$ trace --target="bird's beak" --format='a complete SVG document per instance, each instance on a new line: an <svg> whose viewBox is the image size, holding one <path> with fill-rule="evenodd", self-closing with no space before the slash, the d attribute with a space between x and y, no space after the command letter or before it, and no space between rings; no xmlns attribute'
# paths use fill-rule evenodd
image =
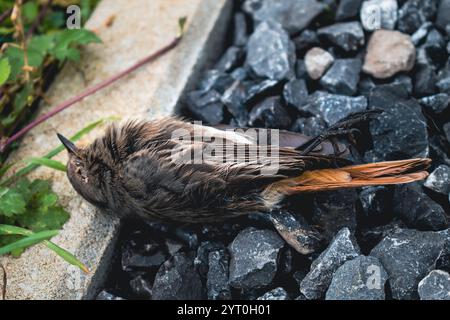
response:
<svg viewBox="0 0 450 320"><path fill-rule="evenodd" d="M62 135L58 133L57 134L57 135L60 140L65 147L69 153L73 154L77 154L78 150L78 149L70 140L66 138Z"/></svg>

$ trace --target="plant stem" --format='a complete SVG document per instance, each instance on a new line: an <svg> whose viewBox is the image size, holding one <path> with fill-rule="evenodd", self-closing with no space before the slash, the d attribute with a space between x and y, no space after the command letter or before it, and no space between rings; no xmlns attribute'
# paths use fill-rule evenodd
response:
<svg viewBox="0 0 450 320"><path fill-rule="evenodd" d="M9 9L5 11L0 15L0 23L1 23L8 17L9 17L12 11L12 9Z"/></svg>
<svg viewBox="0 0 450 320"><path fill-rule="evenodd" d="M15 27L16 31L15 33L16 37L20 43L20 46L23 51L24 58L24 64L22 68L24 72L25 76L25 80L27 83L30 79L30 70L31 68L28 63L28 59L27 46L23 23L22 18L22 10L23 0L15 0L15 4L11 15L11 19Z"/></svg>
<svg viewBox="0 0 450 320"><path fill-rule="evenodd" d="M68 108L74 104L106 87L144 65L148 63L152 62L177 46L182 38L182 34L174 39L167 45L150 55L137 62L137 63L117 74L107 79L71 98L58 105L51 111L39 117L10 137L0 141L0 153L4 152L7 146L20 138L33 128L60 112Z"/></svg>

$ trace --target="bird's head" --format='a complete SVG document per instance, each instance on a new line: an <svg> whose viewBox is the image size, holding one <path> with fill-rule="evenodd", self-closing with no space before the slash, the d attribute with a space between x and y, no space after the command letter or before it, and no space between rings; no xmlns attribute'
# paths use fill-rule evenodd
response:
<svg viewBox="0 0 450 320"><path fill-rule="evenodd" d="M82 197L95 206L102 208L110 208L110 203L108 193L111 176L110 170L104 164L99 156L93 156L92 147L82 148L78 147L68 139L60 134L56 134L68 152L69 158L67 165L67 175L71 184L74 188Z"/></svg>

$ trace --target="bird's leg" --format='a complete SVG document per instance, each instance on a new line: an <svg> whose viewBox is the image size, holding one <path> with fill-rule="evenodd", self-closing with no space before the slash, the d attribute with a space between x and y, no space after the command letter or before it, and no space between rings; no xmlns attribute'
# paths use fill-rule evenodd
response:
<svg viewBox="0 0 450 320"><path fill-rule="evenodd" d="M312 151L318 146L325 140L326 140L326 133L323 133L307 141L295 149L299 150L303 149L303 151L301 151L301 155L306 155L310 153Z"/></svg>
<svg viewBox="0 0 450 320"><path fill-rule="evenodd" d="M356 132L360 133L359 129L351 128L356 124L373 119L374 117L382 112L381 110L370 110L368 111L353 113L349 115L343 119L339 121L330 127L323 133L313 138L306 142L302 145L297 148L297 150L302 150L300 155L307 155L323 142L328 139L339 136L348 135L350 142L354 144L356 143L354 136ZM335 153L336 155L336 148Z"/></svg>
<svg viewBox="0 0 450 320"><path fill-rule="evenodd" d="M346 152L348 149L348 147L347 147L343 150L342 151L339 149L339 145L337 140L336 137L332 137L331 139L330 137L330 141L332 145L334 153L334 163L335 167L338 167L338 165L336 161L336 159Z"/></svg>
<svg viewBox="0 0 450 320"><path fill-rule="evenodd" d="M338 157L345 153L346 149L345 148L342 152L339 148L339 145L337 140L336 137L331 137L330 140L331 143L333 148L334 154L337 158Z"/></svg>
<svg viewBox="0 0 450 320"><path fill-rule="evenodd" d="M324 133L319 135L312 139L308 141L304 144L297 148L298 149L304 149L299 153L302 155L306 155L313 151L319 145L326 140L340 136L347 135L353 135L353 132L359 132L359 130L355 129L339 129L337 130L328 130ZM337 147L333 145L334 151L335 151L335 155L338 155L340 151L335 149Z"/></svg>
<svg viewBox="0 0 450 320"><path fill-rule="evenodd" d="M377 109L373 109L375 110L371 110L365 111L352 113L340 120L328 129L332 130L340 128L350 128L357 124L374 119L377 115L381 114L384 111Z"/></svg>

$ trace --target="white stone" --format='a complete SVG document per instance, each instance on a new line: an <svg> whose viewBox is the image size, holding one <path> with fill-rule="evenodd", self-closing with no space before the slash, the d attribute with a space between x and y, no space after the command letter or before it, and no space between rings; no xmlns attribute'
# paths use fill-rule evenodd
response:
<svg viewBox="0 0 450 320"><path fill-rule="evenodd" d="M322 76L334 62L333 56L328 52L323 49L318 47L314 47L309 50L305 55L304 59L305 65L307 72L311 79L316 80L322 77Z"/></svg>
<svg viewBox="0 0 450 320"><path fill-rule="evenodd" d="M371 37L368 44L364 64L362 70L376 78L383 79L388 78L401 71L410 71L414 66L416 54L416 51L409 35L396 31L382 29L374 32Z"/></svg>

